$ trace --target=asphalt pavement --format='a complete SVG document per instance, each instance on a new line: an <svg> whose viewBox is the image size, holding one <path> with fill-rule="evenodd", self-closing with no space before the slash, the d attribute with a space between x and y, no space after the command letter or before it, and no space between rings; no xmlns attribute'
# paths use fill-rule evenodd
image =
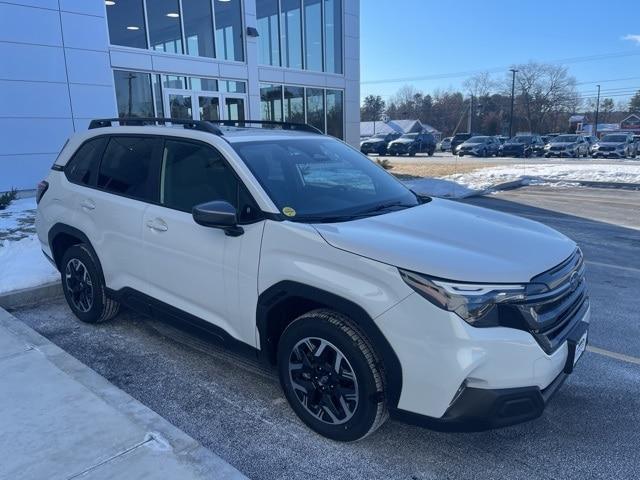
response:
<svg viewBox="0 0 640 480"><path fill-rule="evenodd" d="M390 421L365 440L348 445L329 441L309 431L290 410L282 394L274 371L220 348L212 342L152 319L125 311L110 323L94 326L80 323L73 317L63 300L15 311L14 315L233 465L243 473L254 479L337 478L394 478L416 480L439 478L640 478L640 316L640 192L589 188L530 187L464 201L528 217L552 226L576 240L585 253L593 313L589 350L584 354L570 378L552 400L542 417L526 424L480 433L441 433Z"/></svg>

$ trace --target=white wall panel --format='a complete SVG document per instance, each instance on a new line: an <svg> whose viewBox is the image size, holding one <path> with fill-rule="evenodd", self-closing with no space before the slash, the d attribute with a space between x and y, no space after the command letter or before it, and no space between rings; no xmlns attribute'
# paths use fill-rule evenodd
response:
<svg viewBox="0 0 640 480"><path fill-rule="evenodd" d="M185 75L202 76L220 76L219 66L217 62L212 62L167 55L155 55L152 57L153 69L160 72L173 72Z"/></svg>
<svg viewBox="0 0 640 480"><path fill-rule="evenodd" d="M108 52L102 52L90 50L81 50L66 48L66 53L67 69L69 81L73 83L80 83L113 86L113 76Z"/></svg>
<svg viewBox="0 0 640 480"><path fill-rule="evenodd" d="M65 12L61 13L64 38L64 47L108 51L108 36L106 23L104 18Z"/></svg>
<svg viewBox="0 0 640 480"><path fill-rule="evenodd" d="M69 118L71 114L67 85L63 83L0 81L0 118L17 117Z"/></svg>
<svg viewBox="0 0 640 480"><path fill-rule="evenodd" d="M71 100L74 118L95 118L116 117L117 115L114 94L114 86L70 84Z"/></svg>
<svg viewBox="0 0 640 480"><path fill-rule="evenodd" d="M73 125L71 119L38 119L30 118L26 119L6 118L0 118L0 131L3 135L3 140L0 144L0 156L9 155L32 154L44 154L57 153L67 139L73 132ZM0 177L4 175L0 171Z"/></svg>
<svg viewBox="0 0 640 480"><path fill-rule="evenodd" d="M36 155L12 155L6 156L0 155L0 192L9 190L14 187L20 190L26 190L35 189L38 182L45 178L58 154Z"/></svg>
<svg viewBox="0 0 640 480"><path fill-rule="evenodd" d="M151 55L143 50L139 52L127 51L111 50L110 53L111 65L114 69L147 70L152 70L153 66Z"/></svg>
<svg viewBox="0 0 640 480"><path fill-rule="evenodd" d="M60 28L59 14L57 11L11 4L0 3L0 41L60 46L62 45L62 40Z"/></svg>
<svg viewBox="0 0 640 480"><path fill-rule="evenodd" d="M53 82L66 82L64 56L62 47L54 47L13 43L4 43L0 42L0 79L17 80L35 80Z"/></svg>
<svg viewBox="0 0 640 480"><path fill-rule="evenodd" d="M98 16L105 16L105 4L103 0L60 0L60 7L62 11Z"/></svg>

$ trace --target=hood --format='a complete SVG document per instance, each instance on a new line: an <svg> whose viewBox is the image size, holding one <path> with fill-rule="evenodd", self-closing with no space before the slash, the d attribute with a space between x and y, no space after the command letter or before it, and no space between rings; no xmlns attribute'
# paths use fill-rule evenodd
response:
<svg viewBox="0 0 640 480"><path fill-rule="evenodd" d="M533 277L557 265L570 256L577 246L573 241L556 231L537 222L491 210L442 199L434 198L431 202L417 207L348 222L313 225L319 233L331 246L398 267L446 279L469 282L502 283L527 282Z"/></svg>
<svg viewBox="0 0 640 480"><path fill-rule="evenodd" d="M530 143L522 142L506 142L506 143L502 145L505 147L521 147L529 144Z"/></svg>
<svg viewBox="0 0 640 480"><path fill-rule="evenodd" d="M574 145L578 142L550 142L551 143L548 145L554 146L558 146L565 147Z"/></svg>
<svg viewBox="0 0 640 480"><path fill-rule="evenodd" d="M465 142L460 145L462 147L476 147L484 145L484 143L476 142L471 143L469 142Z"/></svg>
<svg viewBox="0 0 640 480"><path fill-rule="evenodd" d="M362 144L370 144L383 143L386 141L383 139L367 139L362 142Z"/></svg>
<svg viewBox="0 0 640 480"><path fill-rule="evenodd" d="M599 142L595 145L601 146L616 147L620 146L625 145L625 142Z"/></svg>

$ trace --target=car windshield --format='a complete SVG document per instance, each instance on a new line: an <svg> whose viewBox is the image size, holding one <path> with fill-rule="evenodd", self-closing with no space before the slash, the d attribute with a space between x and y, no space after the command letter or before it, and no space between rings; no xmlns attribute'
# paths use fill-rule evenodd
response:
<svg viewBox="0 0 640 480"><path fill-rule="evenodd" d="M410 133L408 134L404 134L400 137L402 138L411 139L415 139L417 138L419 134L417 133Z"/></svg>
<svg viewBox="0 0 640 480"><path fill-rule="evenodd" d="M614 142L619 143L626 142L627 137L623 135L606 135L602 137L601 142Z"/></svg>
<svg viewBox="0 0 640 480"><path fill-rule="evenodd" d="M489 139L489 137L485 136L475 136L466 141L469 143L484 143L488 141Z"/></svg>
<svg viewBox="0 0 640 480"><path fill-rule="evenodd" d="M577 135L558 135L552 140L556 143L570 143L575 142L579 139Z"/></svg>
<svg viewBox="0 0 640 480"><path fill-rule="evenodd" d="M532 139L532 137L530 136L515 136L511 141L511 142L516 143L529 143Z"/></svg>
<svg viewBox="0 0 640 480"><path fill-rule="evenodd" d="M412 207L420 203L413 192L362 154L337 140L323 137L315 139L290 139L232 143L234 148L279 209L292 220L318 222L344 221L356 217L385 213L393 209Z"/></svg>

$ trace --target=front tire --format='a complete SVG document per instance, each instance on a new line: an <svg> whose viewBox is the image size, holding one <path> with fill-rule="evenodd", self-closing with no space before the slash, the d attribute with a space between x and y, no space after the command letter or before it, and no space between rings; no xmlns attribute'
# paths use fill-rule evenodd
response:
<svg viewBox="0 0 640 480"><path fill-rule="evenodd" d="M320 309L305 313L292 322L284 331L278 345L278 368L281 386L292 409L305 424L319 434L337 441L356 441L374 432L388 417L385 397L384 376L380 363L369 341L354 322L342 314L330 310Z"/></svg>
<svg viewBox="0 0 640 480"><path fill-rule="evenodd" d="M80 320L87 323L101 323L114 317L119 311L119 303L107 297L105 284L99 266L99 262L89 248L84 244L72 245L64 254L61 264L61 275L64 294L68 304L76 317Z"/></svg>

